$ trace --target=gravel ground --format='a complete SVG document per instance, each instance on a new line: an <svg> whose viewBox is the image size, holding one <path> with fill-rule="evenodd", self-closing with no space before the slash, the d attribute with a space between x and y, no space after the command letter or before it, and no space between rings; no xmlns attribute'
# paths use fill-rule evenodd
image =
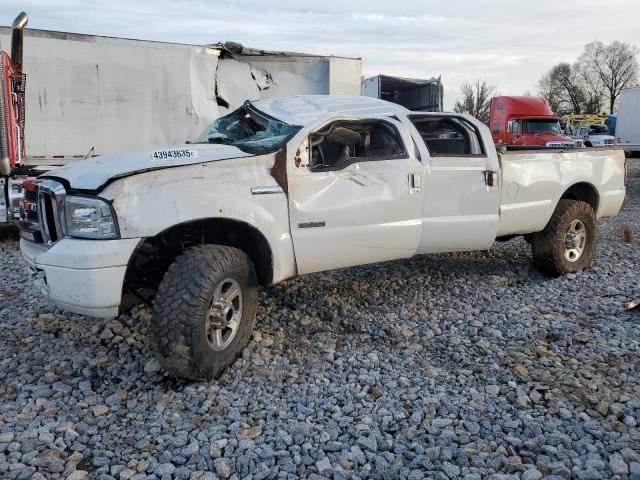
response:
<svg viewBox="0 0 640 480"><path fill-rule="evenodd" d="M30 293L15 240L0 242L0 478L166 478L320 478L497 479L640 478L640 312L627 312L624 306L631 296L640 296L640 166L637 160L630 165L629 194L624 210L616 219L601 221L601 240L596 265L588 271L558 279L546 279L530 268L527 245L521 239L502 244L489 252L433 256L307 276L261 291L257 330L243 356L217 382L190 384L165 378L146 346L149 316L143 309L107 322L66 313ZM625 224L637 238L623 238Z"/></svg>

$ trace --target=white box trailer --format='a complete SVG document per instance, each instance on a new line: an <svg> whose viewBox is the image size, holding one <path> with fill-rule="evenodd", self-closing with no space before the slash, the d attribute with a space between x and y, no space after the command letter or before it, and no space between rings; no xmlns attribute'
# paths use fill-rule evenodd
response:
<svg viewBox="0 0 640 480"><path fill-rule="evenodd" d="M636 155L640 154L640 87L636 87L622 90L620 100L616 129L616 144L628 152Z"/></svg>
<svg viewBox="0 0 640 480"><path fill-rule="evenodd" d="M36 30L25 30L23 71L26 75L25 149L27 165L60 164L89 155L123 151L166 142L183 141L199 134L212 119L218 117L218 107L215 100L215 81L219 50L205 47ZM9 30L2 28L0 32L0 47L8 49Z"/></svg>
<svg viewBox="0 0 640 480"><path fill-rule="evenodd" d="M384 75L379 75L365 79L362 83L362 95L380 99L392 102L401 105L410 110L417 111L432 111L439 112L443 110L443 89L441 78L421 79L416 79L399 77Z"/></svg>

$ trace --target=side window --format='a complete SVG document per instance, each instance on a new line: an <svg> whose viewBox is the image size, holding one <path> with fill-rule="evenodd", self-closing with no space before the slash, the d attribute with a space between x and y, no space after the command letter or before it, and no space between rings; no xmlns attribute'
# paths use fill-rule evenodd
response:
<svg viewBox="0 0 640 480"><path fill-rule="evenodd" d="M333 123L310 135L311 155L311 169L315 171L328 170L339 170L355 162L380 160L407 157L406 149L397 129L389 123L384 121L372 121L340 121Z"/></svg>
<svg viewBox="0 0 640 480"><path fill-rule="evenodd" d="M463 118L459 117L415 116L409 116L409 118L419 132L427 147L432 157L445 156L476 155L483 155L485 154L479 133L476 127Z"/></svg>
<svg viewBox="0 0 640 480"><path fill-rule="evenodd" d="M520 122L517 120L512 120L508 122L508 132L511 133L516 133L516 134L520 133Z"/></svg>
<svg viewBox="0 0 640 480"><path fill-rule="evenodd" d="M493 127L492 133L497 134L501 133L500 132L500 122L494 122Z"/></svg>

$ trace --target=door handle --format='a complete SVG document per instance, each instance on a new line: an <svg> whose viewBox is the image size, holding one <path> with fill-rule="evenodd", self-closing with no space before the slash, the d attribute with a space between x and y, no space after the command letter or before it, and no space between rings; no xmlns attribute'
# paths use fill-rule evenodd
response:
<svg viewBox="0 0 640 480"><path fill-rule="evenodd" d="M409 182L409 192L411 195L419 193L421 188L421 174L419 173L410 173L408 178Z"/></svg>
<svg viewBox="0 0 640 480"><path fill-rule="evenodd" d="M498 185L498 174L496 171L486 170L485 172L484 170L485 181L486 185L490 187L497 187Z"/></svg>

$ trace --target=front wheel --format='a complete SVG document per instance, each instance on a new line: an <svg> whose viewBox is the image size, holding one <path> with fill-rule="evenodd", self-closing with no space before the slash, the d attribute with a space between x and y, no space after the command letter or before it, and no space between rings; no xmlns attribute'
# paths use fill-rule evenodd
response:
<svg viewBox="0 0 640 480"><path fill-rule="evenodd" d="M153 346L161 365L170 375L195 380L208 380L216 377L235 360L247 343L254 327L257 301L256 275L252 263L245 253L235 248L218 245L202 245L186 249L172 264L161 282L155 297L151 330Z"/></svg>
<svg viewBox="0 0 640 480"><path fill-rule="evenodd" d="M583 201L562 199L559 203L547 225L543 231L532 235L531 242L534 263L539 270L551 276L558 276L582 270L591 266L595 254L598 238L598 232L595 212L590 205Z"/></svg>

